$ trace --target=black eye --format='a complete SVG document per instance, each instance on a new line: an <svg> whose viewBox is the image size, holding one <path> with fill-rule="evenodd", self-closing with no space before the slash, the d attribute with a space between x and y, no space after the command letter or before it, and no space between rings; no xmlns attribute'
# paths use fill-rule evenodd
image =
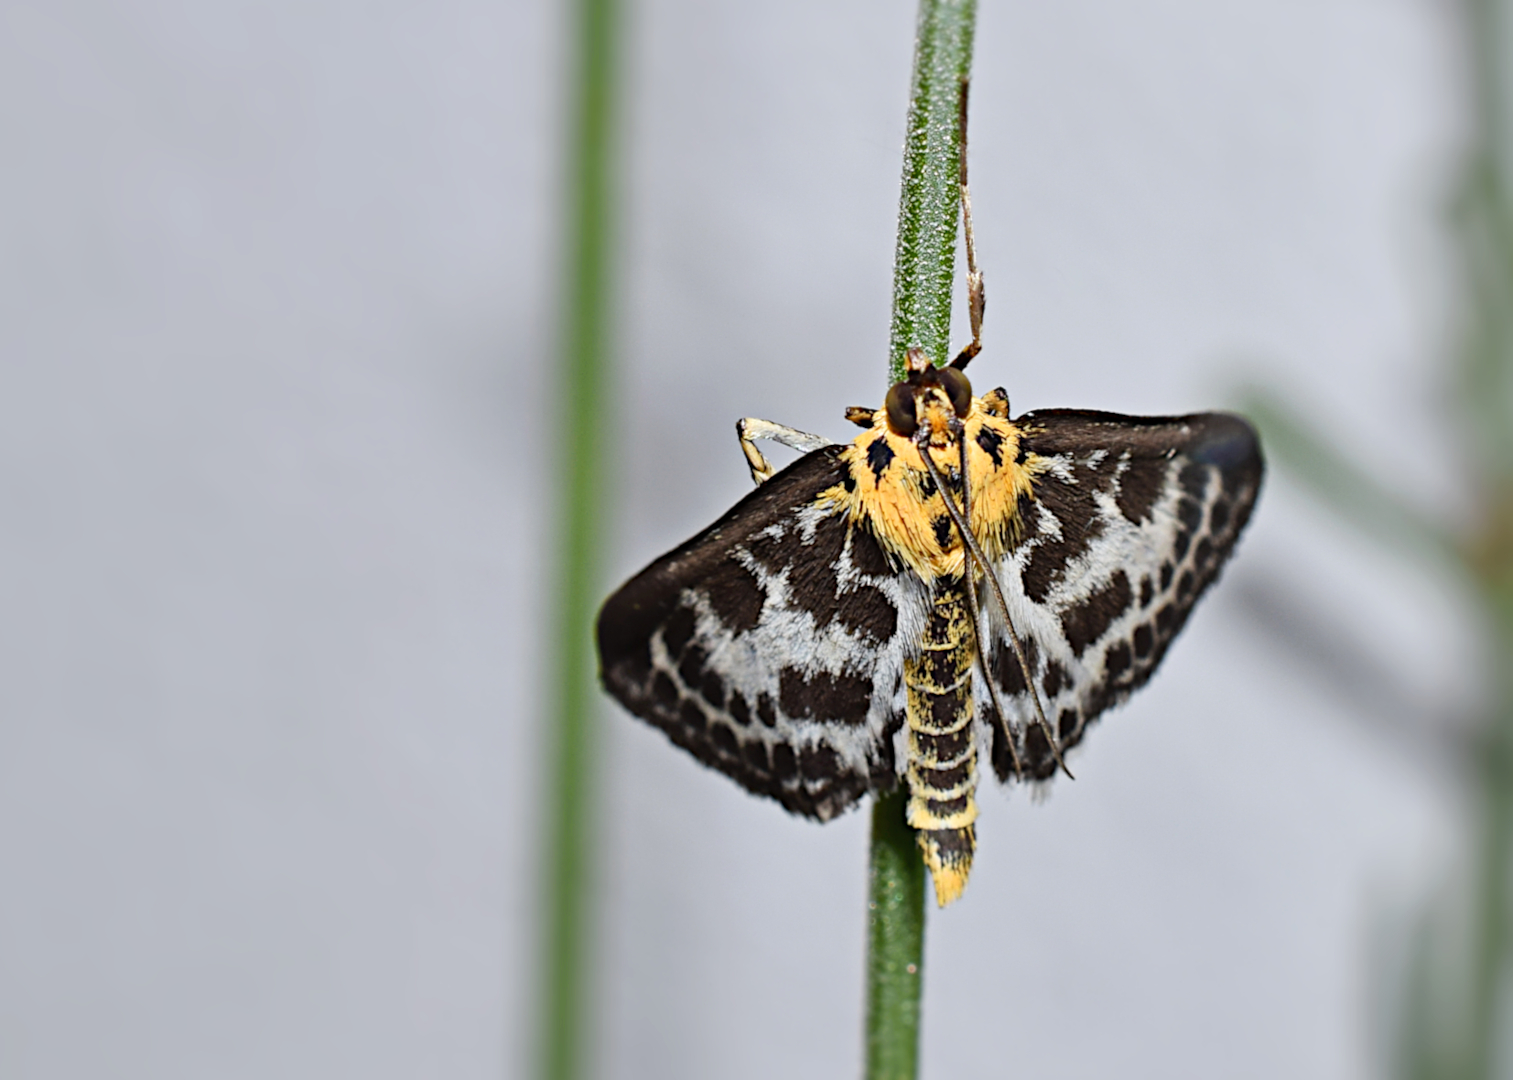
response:
<svg viewBox="0 0 1513 1080"><path fill-rule="evenodd" d="M964 373L954 368L946 367L938 370L936 374L947 394L957 418L965 418L970 410L972 394L970 381Z"/></svg>
<svg viewBox="0 0 1513 1080"><path fill-rule="evenodd" d="M889 391L885 400L885 408L890 429L897 435L904 437L911 437L917 429L916 410L914 388L907 383L897 383Z"/></svg>

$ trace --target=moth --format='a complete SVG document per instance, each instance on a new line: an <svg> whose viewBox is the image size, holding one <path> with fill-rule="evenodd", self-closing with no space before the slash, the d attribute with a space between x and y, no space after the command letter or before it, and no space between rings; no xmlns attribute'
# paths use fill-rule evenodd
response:
<svg viewBox="0 0 1513 1080"><path fill-rule="evenodd" d="M935 369L917 349L907 355L907 378L889 389L882 409L852 407L845 416L865 430L846 445L754 418L739 421L737 432L757 487L714 524L640 571L607 600L596 623L602 682L615 699L703 762L794 813L826 822L869 794L906 787L908 812L941 907L961 896L976 847L978 769L990 767L1000 781L1048 781L1095 720L1149 680L1200 596L1213 584L1252 513L1264 470L1256 432L1243 418L1222 412L1151 418L1069 409L1036 410L1013 419L1003 388L975 396L964 369L979 352L983 295L963 182L973 340L950 365ZM806 452L786 469L774 471L754 443L767 438Z"/></svg>

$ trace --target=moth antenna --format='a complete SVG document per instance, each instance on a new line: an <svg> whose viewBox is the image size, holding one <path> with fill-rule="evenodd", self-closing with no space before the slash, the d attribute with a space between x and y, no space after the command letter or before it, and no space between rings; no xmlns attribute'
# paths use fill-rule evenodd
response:
<svg viewBox="0 0 1513 1080"><path fill-rule="evenodd" d="M927 428L921 428L917 441L920 453L967 550L983 572L1002 616L1028 687L1038 723L1047 739L1057 765L1070 779L1075 779L1063 760L1056 735L1046 719L1024 648L1010 617L1001 587L984 553L962 517L961 513L946 488L942 477L929 452Z"/></svg>
<svg viewBox="0 0 1513 1080"><path fill-rule="evenodd" d="M958 122L960 139L959 186L962 210L965 254L967 262L968 308L972 340L953 360L951 366L959 370L964 369L981 350L982 323L985 310L985 286L983 276L977 267L967 168L967 131L969 79L962 79L960 89Z"/></svg>
<svg viewBox="0 0 1513 1080"><path fill-rule="evenodd" d="M1008 743L1015 776L1022 779L1023 774L1017 746L1016 734L1009 722L987 664L986 650L987 638L983 633L981 616L974 583L968 572L966 589L977 652L978 666ZM958 437L962 483L962 514L969 526L971 521L971 500L966 440Z"/></svg>

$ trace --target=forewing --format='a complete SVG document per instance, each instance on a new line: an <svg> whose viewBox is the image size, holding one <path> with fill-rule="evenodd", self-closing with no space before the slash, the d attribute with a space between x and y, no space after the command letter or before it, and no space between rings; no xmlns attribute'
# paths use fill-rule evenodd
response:
<svg viewBox="0 0 1513 1080"><path fill-rule="evenodd" d="M808 454L752 492L714 525L644 569L607 600L598 619L598 640L603 684L627 709L659 728L675 743L752 791L776 799L790 811L825 820L850 806L867 790L890 788L898 781L894 737L903 722L902 666L909 642L918 642L929 600L919 578L892 570L871 532L817 496L847 478L837 445Z"/></svg>
<svg viewBox="0 0 1513 1080"><path fill-rule="evenodd" d="M1241 417L1219 413L1150 418L1071 410L1031 412L1015 422L1022 430L1021 458L1036 474L1032 496L1020 499L1021 540L996 567L1015 625L1026 650L1045 713L1064 749L1078 743L1090 722L1148 681L1197 600L1217 576L1251 514L1264 471L1255 430ZM1056 769L1049 745L1037 725L1021 666L995 616L988 666L1005 702L1011 732L995 725L992 757L1000 780L1013 773L1007 738L1015 739L1027 777L1046 778ZM993 716L983 685L977 693L984 716Z"/></svg>

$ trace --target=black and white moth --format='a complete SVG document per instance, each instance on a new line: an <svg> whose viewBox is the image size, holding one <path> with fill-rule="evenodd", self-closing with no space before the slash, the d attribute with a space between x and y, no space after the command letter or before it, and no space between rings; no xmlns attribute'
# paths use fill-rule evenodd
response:
<svg viewBox="0 0 1513 1080"><path fill-rule="evenodd" d="M1256 432L1242 417L1221 413L1148 418L1079 410L1040 410L1011 419L1005 390L974 396L964 368L980 352L984 293L976 262L966 170L966 82L962 82L960 179L972 341L948 367L933 368L918 349L907 353L907 379L890 388L882 409L851 407L845 417L866 430L844 446L763 420L742 419L736 429L758 488L707 529L646 567L606 601L596 625L602 681L612 696L703 762L797 814L828 821L871 792L907 787L907 810L942 907L962 894L975 850L977 765L981 755L1000 780L1048 781L1093 721L1148 680L1203 592L1215 581L1252 512L1264 471ZM776 474L754 443L765 437L808 453Z"/></svg>
<svg viewBox="0 0 1513 1080"><path fill-rule="evenodd" d="M1251 514L1264 471L1256 433L1244 419L1224 412L1148 418L1079 410L1040 410L1010 420L1003 389L975 398L960 367L933 369L915 354L908 379L891 389L884 410L847 410L867 430L844 446L751 420L739 427L759 487L709 528L646 567L605 602L597 627L603 684L615 698L703 762L797 814L827 821L871 793L907 785L910 812L942 906L960 894L970 870L978 757L1002 780L1048 780L1094 720L1148 681L1200 595L1213 583ZM750 441L771 436L811 451L775 476ZM963 545L963 521L976 543Z"/></svg>

